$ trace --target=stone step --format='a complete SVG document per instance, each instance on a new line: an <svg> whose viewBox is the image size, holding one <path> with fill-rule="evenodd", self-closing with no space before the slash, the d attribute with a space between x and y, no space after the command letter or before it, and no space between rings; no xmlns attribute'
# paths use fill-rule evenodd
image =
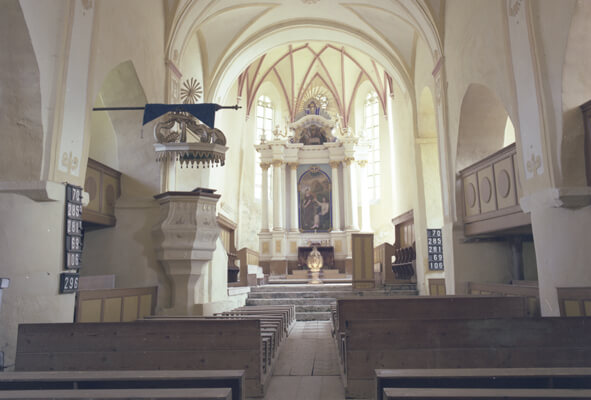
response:
<svg viewBox="0 0 591 400"><path fill-rule="evenodd" d="M311 312L330 312L331 308L331 305L297 305L296 308L296 313Z"/></svg>
<svg viewBox="0 0 591 400"><path fill-rule="evenodd" d="M330 312L299 312L301 313L296 313L296 320L299 321L326 321L330 320Z"/></svg>
<svg viewBox="0 0 591 400"><path fill-rule="evenodd" d="M349 296L353 293L350 291L340 291L318 292L305 292L301 291L295 292L285 292L281 291L273 292L268 291L266 292L260 292L250 293L248 297L252 299L269 298L267 299L274 298L278 299L283 298L334 298L337 296Z"/></svg>
<svg viewBox="0 0 591 400"><path fill-rule="evenodd" d="M417 290L399 290L393 291L375 290L373 291L336 291L320 292L316 291L312 292L296 291L277 291L273 292L269 291L261 292L252 292L249 294L249 298L256 299L270 299L293 298L332 298L355 297L369 297L394 296L417 295Z"/></svg>
<svg viewBox="0 0 591 400"><path fill-rule="evenodd" d="M330 284L318 285L296 284L270 284L251 288L251 293L264 292L311 292L346 291L350 291L352 287L350 283L348 284Z"/></svg>
<svg viewBox="0 0 591 400"><path fill-rule="evenodd" d="M326 305L335 304L335 298L312 298L308 299L304 298L292 298L270 299L253 299L249 298L245 301L247 306L252 305L280 305L284 304L295 305Z"/></svg>

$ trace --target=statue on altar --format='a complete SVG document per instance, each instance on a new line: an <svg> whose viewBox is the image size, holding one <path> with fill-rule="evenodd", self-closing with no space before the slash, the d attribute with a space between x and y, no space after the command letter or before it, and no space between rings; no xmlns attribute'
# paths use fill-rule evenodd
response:
<svg viewBox="0 0 591 400"><path fill-rule="evenodd" d="M307 258L307 265L310 270L312 274L312 279L308 282L311 284L318 284L322 283L319 277L319 273L323 265L323 259L322 255L318 250L315 245L310 253Z"/></svg>

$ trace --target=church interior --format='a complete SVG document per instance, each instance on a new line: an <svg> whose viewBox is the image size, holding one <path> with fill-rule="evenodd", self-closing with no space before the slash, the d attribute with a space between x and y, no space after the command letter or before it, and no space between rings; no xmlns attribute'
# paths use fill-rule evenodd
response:
<svg viewBox="0 0 591 400"><path fill-rule="evenodd" d="M120 398L296 399L591 398L591 195L591 0L279 0L3 0L0 16L0 117L2 144L0 151L0 399L28 388L27 398L100 398L107 390ZM80 375L72 390L66 390L74 372Z"/></svg>

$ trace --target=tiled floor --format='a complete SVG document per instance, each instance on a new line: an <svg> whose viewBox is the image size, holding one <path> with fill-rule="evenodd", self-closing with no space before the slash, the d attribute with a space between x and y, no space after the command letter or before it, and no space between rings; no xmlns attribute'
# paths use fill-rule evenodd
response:
<svg viewBox="0 0 591 400"><path fill-rule="evenodd" d="M344 388L340 377L338 357L335 346L330 333L331 325L330 321L297 321L286 341L282 346L266 393L265 400L341 400L345 399Z"/></svg>

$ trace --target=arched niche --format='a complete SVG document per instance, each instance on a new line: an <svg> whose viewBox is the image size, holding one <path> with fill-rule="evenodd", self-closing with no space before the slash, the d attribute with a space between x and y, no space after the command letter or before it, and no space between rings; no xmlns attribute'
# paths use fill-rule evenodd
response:
<svg viewBox="0 0 591 400"><path fill-rule="evenodd" d="M420 155L422 171L423 187L427 228L440 228L443 224L443 213L439 153L437 140L438 136L436 120L435 106L432 93L429 87L424 87L421 93L418 101L417 120L417 134L419 139L427 139L425 140L419 140Z"/></svg>
<svg viewBox="0 0 591 400"><path fill-rule="evenodd" d="M584 146L584 131L583 120L579 106L591 99L591 40L591 5L589 1L577 0L570 27L564 61L562 81L562 104L563 120L561 144L560 151L563 186L574 186L585 185Z"/></svg>
<svg viewBox="0 0 591 400"><path fill-rule="evenodd" d="M0 106L2 110L0 114L0 126L2 126L2 144L0 148L0 180L21 181L39 181L42 177L42 166L44 155L44 138L42 122L41 103L40 74L36 57L22 9L17 1L11 1L2 3L2 11L0 15L0 35L5 38L0 56Z"/></svg>
<svg viewBox="0 0 591 400"><path fill-rule="evenodd" d="M494 93L484 85L473 83L468 88L462 100L456 158L456 172L503 148L508 115L505 107Z"/></svg>

